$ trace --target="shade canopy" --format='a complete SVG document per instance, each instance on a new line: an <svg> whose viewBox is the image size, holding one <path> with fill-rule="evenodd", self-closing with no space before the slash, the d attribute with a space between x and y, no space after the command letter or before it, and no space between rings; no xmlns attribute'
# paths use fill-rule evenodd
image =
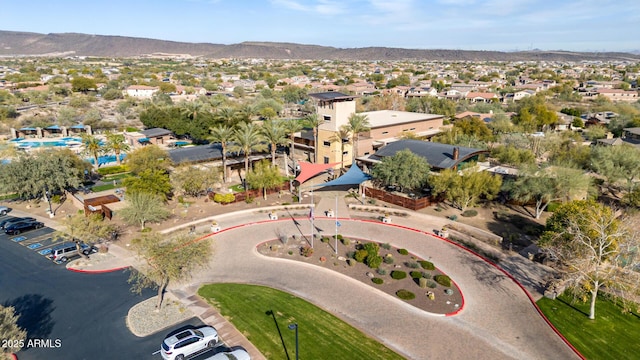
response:
<svg viewBox="0 0 640 360"><path fill-rule="evenodd" d="M300 173L294 180L301 184L319 174L333 167L340 163L320 164L315 164L301 161L297 163L300 167Z"/></svg>
<svg viewBox="0 0 640 360"><path fill-rule="evenodd" d="M85 127L85 126L81 124L76 124L78 125L73 125L69 127L72 129L84 129Z"/></svg>
<svg viewBox="0 0 640 360"><path fill-rule="evenodd" d="M363 182L371 179L371 176L363 172L358 166L354 164L349 169L346 173L338 178L328 182L314 185L318 187L332 186L355 185L359 184Z"/></svg>
<svg viewBox="0 0 640 360"><path fill-rule="evenodd" d="M22 128L18 129L21 131L36 131L37 129L33 127L24 127Z"/></svg>

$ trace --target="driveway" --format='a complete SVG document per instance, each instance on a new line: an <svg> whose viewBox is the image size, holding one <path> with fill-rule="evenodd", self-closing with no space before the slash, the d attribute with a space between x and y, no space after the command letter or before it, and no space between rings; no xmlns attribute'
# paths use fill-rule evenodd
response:
<svg viewBox="0 0 640 360"><path fill-rule="evenodd" d="M414 359L445 358L456 359L484 358L501 359L578 359L577 355L558 337L537 312L521 288L502 273L475 256L449 243L431 236L400 227L356 220L341 220L340 233L346 236L388 242L397 247L403 247L422 258L428 259L455 280L465 296L464 310L454 317L439 317L427 314L394 297L385 294L372 287L326 269L298 262L264 257L258 254L254 247L261 242L277 238L277 234L309 234L310 224L306 219L298 219L299 227L291 220L256 222L229 229L215 235L215 254L207 271L197 275L188 289L192 291L200 285L212 282L235 282L265 285L285 290L318 305L379 340L407 358ZM316 219L315 225L331 235L335 225L333 221Z"/></svg>
<svg viewBox="0 0 640 360"><path fill-rule="evenodd" d="M14 306L20 315L19 324L27 330L29 338L46 340L41 347L26 348L18 353L20 360L42 359L107 360L122 358L141 359L161 359L159 354L151 355L158 350L165 333L164 331L144 338L137 338L126 327L125 318L129 309L135 304L152 296L153 292L146 292L141 296L131 293L127 279L129 274L121 271L103 274L87 274L68 271L64 265L56 265L37 252L45 249L52 230L46 228L21 234L27 239L17 242L9 240L16 237L0 234L0 303ZM202 324L196 318L175 327ZM43 245L31 250L26 243Z"/></svg>

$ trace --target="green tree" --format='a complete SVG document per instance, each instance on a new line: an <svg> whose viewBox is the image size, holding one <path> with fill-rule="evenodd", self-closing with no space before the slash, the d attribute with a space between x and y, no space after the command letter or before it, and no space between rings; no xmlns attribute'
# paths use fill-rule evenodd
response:
<svg viewBox="0 0 640 360"><path fill-rule="evenodd" d="M247 173L246 178L249 188L262 189L264 198L266 201L266 191L279 185L284 181L278 169L265 160L262 160L256 164L252 170Z"/></svg>
<svg viewBox="0 0 640 360"><path fill-rule="evenodd" d="M383 158L382 161L374 166L371 172L372 177L375 182L384 185L394 185L399 187L403 190L414 190L419 189L427 183L427 179L430 171L430 167L426 160L407 149L398 152L392 156Z"/></svg>
<svg viewBox="0 0 640 360"><path fill-rule="evenodd" d="M637 294L638 288L636 269L640 266L640 258L638 252L640 245L640 238L636 226L627 218L618 218L615 210L596 202L580 200L560 205L554 213L547 221L546 230L538 244L555 259L563 279L578 299L585 301L590 300L589 319L595 319L596 299L599 292L605 286L609 292L616 294L616 300L631 299L630 294Z"/></svg>
<svg viewBox="0 0 640 360"><path fill-rule="evenodd" d="M636 185L636 181L640 176L640 149L630 145L624 144L620 146L596 146L592 148L591 157L591 166L594 171L601 175L605 176L611 187L621 180L626 181L626 190L629 194Z"/></svg>
<svg viewBox="0 0 640 360"><path fill-rule="evenodd" d="M319 114L313 113L308 115L303 118L303 123L306 125L304 126L312 128L314 141L314 163L318 163L318 132L319 126L323 124L324 120L317 115Z"/></svg>
<svg viewBox="0 0 640 360"><path fill-rule="evenodd" d="M145 265L140 272L132 272L128 282L132 284L132 291L139 293L145 288L157 288L158 300L156 308L161 309L166 288L171 281L184 281L189 279L194 271L205 266L210 260L213 254L212 247L209 240L197 240L187 235L181 235L174 237L165 236L157 234L146 234L133 240L132 245L139 257L143 260Z"/></svg>
<svg viewBox="0 0 640 360"><path fill-rule="evenodd" d="M117 230L115 224L104 222L102 214L87 214L77 213L73 215L65 217L62 222L63 228L55 232L53 236L54 240L71 241L75 242L79 254L87 259L89 257L82 253L81 245L83 242L91 245L102 242L110 237L113 232Z"/></svg>
<svg viewBox="0 0 640 360"><path fill-rule="evenodd" d="M13 353L16 353L22 349L27 337L27 331L26 331L18 326L19 316L15 312L15 308L11 306L6 306L0 305L0 337L5 343L0 349L0 354L5 354L2 356Z"/></svg>
<svg viewBox="0 0 640 360"><path fill-rule="evenodd" d="M333 143L339 143L340 147L341 157L341 169L344 169L344 159L345 145L351 144L351 133L348 125L343 125L329 140Z"/></svg>
<svg viewBox="0 0 640 360"><path fill-rule="evenodd" d="M139 192L137 193L132 193L127 195L128 206L122 209L119 213L124 221L130 224L140 224L141 230L145 230L145 224L150 221L160 221L168 218L170 215L169 211L165 208L162 198L156 195L144 192Z"/></svg>
<svg viewBox="0 0 640 360"><path fill-rule="evenodd" d="M234 126L237 122L237 114L235 109L228 106L218 107L213 117L218 121L229 126Z"/></svg>
<svg viewBox="0 0 640 360"><path fill-rule="evenodd" d="M590 184L590 178L581 170L554 166L540 169L528 165L520 167L517 179L511 182L505 183L505 189L510 192L510 196L514 199L521 202L526 203L530 201L535 201L535 218L539 219L542 213L552 201L568 201L577 196L582 195L586 195Z"/></svg>
<svg viewBox="0 0 640 360"><path fill-rule="evenodd" d="M478 171L478 166L471 166L461 171L460 175L456 169L446 169L429 177L429 182L433 189L433 194L444 194L446 198L455 207L462 211L471 206L474 206L481 197L490 200L494 198L500 190L502 183L502 178L484 171Z"/></svg>
<svg viewBox="0 0 640 360"><path fill-rule="evenodd" d="M217 142L221 144L222 160L222 164L223 182L226 183L227 181L227 171L226 167L227 155L227 149L229 144L234 138L234 130L230 127L225 124L219 124L214 127L210 128L210 135L209 139L214 142Z"/></svg>
<svg viewBox="0 0 640 360"><path fill-rule="evenodd" d="M234 131L234 144L232 147L234 151L243 153L244 159L245 177L249 170L249 158L253 151L262 151L266 148L259 130L253 123L240 123Z"/></svg>
<svg viewBox="0 0 640 360"><path fill-rule="evenodd" d="M268 142L271 154L271 161L275 166L276 154L277 146L286 142L286 136L285 129L282 122L271 119L264 121L260 128L260 133L264 139L264 140Z"/></svg>
<svg viewBox="0 0 640 360"><path fill-rule="evenodd" d="M98 170L99 164L98 160L99 156L105 152L105 149L101 140L91 135L87 134L82 134L81 136L84 147L84 152L92 157L94 161L94 168Z"/></svg>
<svg viewBox="0 0 640 360"><path fill-rule="evenodd" d="M71 82L72 87L72 91L86 93L91 90L96 90L97 88L96 84L94 79L83 77L79 76L81 77L75 77Z"/></svg>
<svg viewBox="0 0 640 360"><path fill-rule="evenodd" d="M105 146L108 150L113 152L116 157L117 164L121 166L121 156L122 152L128 151L130 147L126 142L125 138L123 134L111 133L106 133L106 142Z"/></svg>
<svg viewBox="0 0 640 360"><path fill-rule="evenodd" d="M528 149L519 149L512 145L500 145L495 147L491 151L491 156L497 159L500 163L518 166L525 164L531 164L535 163L535 155Z"/></svg>
<svg viewBox="0 0 640 360"><path fill-rule="evenodd" d="M129 152L126 158L126 163L130 171L135 175L142 172L146 169L167 171L172 164L172 162L167 152L156 145L146 145L148 146L141 147Z"/></svg>
<svg viewBox="0 0 640 360"><path fill-rule="evenodd" d="M294 155L295 143L295 134L301 130L302 130L303 126L300 121L294 120L284 121L285 132L288 137L288 143L290 147L289 152L289 156L293 159ZM285 170L287 175L289 170L287 167Z"/></svg>
<svg viewBox="0 0 640 360"><path fill-rule="evenodd" d="M187 196L198 197L214 186L219 181L220 175L217 168L204 168L188 165L183 165L173 170L170 175L170 179L173 186Z"/></svg>
<svg viewBox="0 0 640 360"><path fill-rule="evenodd" d="M49 212L53 213L51 202L51 195L76 188L83 182L85 171L89 168L89 164L67 149L38 152L33 154L21 155L6 164L0 165L0 193L16 193L21 197L27 198L36 197L44 197L49 205Z"/></svg>
<svg viewBox="0 0 640 360"><path fill-rule="evenodd" d="M142 193L146 193L161 197L162 200L166 200L171 193L172 189L169 175L167 171L156 169L147 169L130 177L128 177L123 180L123 184L126 188L127 194Z"/></svg>
<svg viewBox="0 0 640 360"><path fill-rule="evenodd" d="M359 134L365 132L369 131L371 126L367 115L352 113L348 119L347 130L351 133L353 137L353 141L352 162L355 162L355 159L358 155L358 150Z"/></svg>

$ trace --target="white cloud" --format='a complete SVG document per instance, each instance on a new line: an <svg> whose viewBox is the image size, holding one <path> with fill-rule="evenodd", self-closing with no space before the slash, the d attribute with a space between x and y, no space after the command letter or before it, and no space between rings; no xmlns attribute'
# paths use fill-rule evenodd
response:
<svg viewBox="0 0 640 360"><path fill-rule="evenodd" d="M290 0L271 0L271 5L278 6L291 10L306 12L311 13L316 13L320 15L334 15L344 13L346 10L343 2L328 0L319 0L308 3L304 3L300 1Z"/></svg>

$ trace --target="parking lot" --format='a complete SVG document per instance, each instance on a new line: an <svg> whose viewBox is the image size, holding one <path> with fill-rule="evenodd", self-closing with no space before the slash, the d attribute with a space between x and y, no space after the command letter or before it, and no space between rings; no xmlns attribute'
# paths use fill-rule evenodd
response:
<svg viewBox="0 0 640 360"><path fill-rule="evenodd" d="M126 327L126 316L132 306L154 295L155 291L149 290L140 295L133 294L127 281L130 273L123 271L101 274L87 274L68 271L64 265L58 265L46 258L47 253L51 248L52 229L46 227L13 236L0 232L0 303L6 306L14 306L20 316L19 323L28 333L28 338L42 340L18 353L20 360L52 359L106 359L128 358L135 359L162 359L158 351L165 335L175 328L203 325L199 319L193 318L171 328L143 338L135 337ZM204 358L212 355L214 351L207 353Z"/></svg>

